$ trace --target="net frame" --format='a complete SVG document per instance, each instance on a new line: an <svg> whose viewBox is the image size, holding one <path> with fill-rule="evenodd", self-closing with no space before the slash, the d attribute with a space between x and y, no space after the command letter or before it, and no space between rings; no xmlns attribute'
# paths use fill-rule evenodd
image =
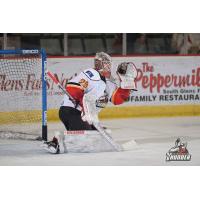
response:
<svg viewBox="0 0 200 200"><path fill-rule="evenodd" d="M47 58L45 49L41 48L43 49L25 49L7 50L0 50L0 55L6 55L4 56L13 55L19 56L22 55L28 55L32 56L35 55L39 55L41 56L42 78L42 115L42 137L39 137L43 140L47 141L47 89L46 72L45 74L47 67Z"/></svg>

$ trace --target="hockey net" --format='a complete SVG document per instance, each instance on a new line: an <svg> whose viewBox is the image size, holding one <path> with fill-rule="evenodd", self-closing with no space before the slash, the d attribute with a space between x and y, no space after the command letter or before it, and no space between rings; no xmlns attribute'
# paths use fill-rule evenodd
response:
<svg viewBox="0 0 200 200"><path fill-rule="evenodd" d="M42 139L42 110L42 83L43 85L42 76L42 58L40 53L36 51L24 51L14 54L14 52L5 54L1 50L0 57L0 138L25 139Z"/></svg>

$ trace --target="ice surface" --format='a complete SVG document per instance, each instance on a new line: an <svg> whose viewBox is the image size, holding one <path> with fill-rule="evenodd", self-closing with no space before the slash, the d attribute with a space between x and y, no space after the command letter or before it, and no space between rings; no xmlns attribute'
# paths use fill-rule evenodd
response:
<svg viewBox="0 0 200 200"><path fill-rule="evenodd" d="M109 165L116 165L118 166L123 165L127 166L138 165L200 165L200 117L176 117L166 118L162 118L138 118L126 119L106 120L102 121L103 124L113 131L111 134L115 141L119 142L120 144L134 140L136 143L133 149L128 151L118 152L87 153L73 153L54 155L47 153L40 146L42 142L36 141L14 140L6 140L0 139L0 165L75 165L79 165L83 166L87 165L91 166L98 165L102 166ZM175 140L179 137L188 143L187 147L192 157L191 161L177 161L165 162L165 155L174 144ZM55 130L63 131L65 127L60 123L50 123L48 129L50 135L49 140L51 137Z"/></svg>

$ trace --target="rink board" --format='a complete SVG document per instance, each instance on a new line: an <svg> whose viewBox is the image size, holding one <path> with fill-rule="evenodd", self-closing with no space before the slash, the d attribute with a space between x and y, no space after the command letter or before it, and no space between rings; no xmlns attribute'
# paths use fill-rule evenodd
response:
<svg viewBox="0 0 200 200"><path fill-rule="evenodd" d="M41 110L34 110L30 111L24 111L8 112L0 112L0 125L5 124L22 123L39 122L41 122L42 117L42 113Z"/></svg>
<svg viewBox="0 0 200 200"><path fill-rule="evenodd" d="M100 112L99 117L101 119L123 118L140 117L151 117L172 116L200 116L200 105L170 105L166 106L137 106L115 107L108 107L104 109ZM16 118L20 118L22 122L26 122L26 120L25 111L23 112L0 112L0 125L3 124L15 123L16 122ZM48 121L58 121L59 119L58 114L58 110L56 109L50 109L52 110L48 110ZM36 115L37 117L41 115L41 111L31 111L33 112L29 112L28 111L29 115L35 116ZM41 121L41 118L38 118L33 121L37 122Z"/></svg>
<svg viewBox="0 0 200 200"><path fill-rule="evenodd" d="M175 105L173 106L141 106L113 107L109 107L102 110L99 115L100 119L122 118L141 117L151 117L170 116L200 116L200 105ZM49 110L48 113L48 120L57 121L58 119L58 110Z"/></svg>
<svg viewBox="0 0 200 200"><path fill-rule="evenodd" d="M136 56L138 57L130 56L120 56L116 57L113 57L113 65L112 76L116 76L115 71L118 64L125 61L130 62L134 62L138 69L138 79L136 80L138 91L132 93L129 99L123 105L115 106L109 103L106 108L101 110L99 117L103 119L106 118L139 117L168 116L193 116L200 115L200 60L200 56ZM76 73L93 66L93 57L60 57L48 58L48 69L55 73L62 84L65 85L67 78ZM56 87L48 80L50 85L49 90L49 99L58 105L57 109L53 103L49 106L48 117L49 120L58 120L58 110L63 98L62 94L56 92Z"/></svg>
<svg viewBox="0 0 200 200"><path fill-rule="evenodd" d="M116 57L113 57L113 67L112 75L115 76L114 71L118 64L123 61L134 62L138 69L138 79L136 80L138 91L132 93L127 102L119 106L115 106L109 103L107 107L100 112L100 118L142 117L163 116L193 116L200 115L200 56L129 56L120 56ZM53 57L48 59L48 69L53 72L63 86L65 86L70 77L74 74L93 66L94 57ZM0 79L1 88L0 89L1 95L7 100L10 94L14 95L18 95L21 93L31 99L34 103L32 106L33 111L28 111L30 115L35 115L41 108L41 102L37 100L41 92L41 88L39 87L27 88L25 85L17 90L14 86L12 89L5 85L12 80L6 80ZM48 121L54 121L58 120L58 110L63 99L63 94L51 80L47 77L47 83ZM19 111L24 109L22 104L11 104L13 105L8 107L4 106L0 107L0 124L4 124L12 122L22 117L26 111ZM36 77L33 81L36 83L41 81ZM27 83L28 77L23 80L23 84ZM40 121L40 117L36 119Z"/></svg>

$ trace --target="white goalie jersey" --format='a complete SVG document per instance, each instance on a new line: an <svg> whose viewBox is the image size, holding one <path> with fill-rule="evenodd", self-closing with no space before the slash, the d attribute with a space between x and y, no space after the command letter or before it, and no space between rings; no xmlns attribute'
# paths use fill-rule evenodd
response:
<svg viewBox="0 0 200 200"><path fill-rule="evenodd" d="M106 79L99 74L95 69L91 68L85 70L78 75L71 79L67 84L66 89L67 91L73 99L78 103L75 104L66 94L64 97L63 104L62 102L61 106L66 106L75 108L80 111L83 112L83 110L93 113L93 117L97 120L99 120L97 116L99 111L106 106L109 101L115 105L121 104L126 101L130 94L130 90L126 89L123 89L117 86L117 85L114 81L110 79Z"/></svg>
<svg viewBox="0 0 200 200"><path fill-rule="evenodd" d="M74 104L67 95L64 96L64 100L63 101L62 106L66 106L73 107L81 111L82 111L83 103L83 97L84 95L88 95L92 97L95 102L98 102L98 98L99 99L103 96L104 96L106 88L106 81L95 69L91 68L86 70L85 70L78 75L71 79L67 84L66 89L70 94L77 102L77 105L74 105Z"/></svg>

